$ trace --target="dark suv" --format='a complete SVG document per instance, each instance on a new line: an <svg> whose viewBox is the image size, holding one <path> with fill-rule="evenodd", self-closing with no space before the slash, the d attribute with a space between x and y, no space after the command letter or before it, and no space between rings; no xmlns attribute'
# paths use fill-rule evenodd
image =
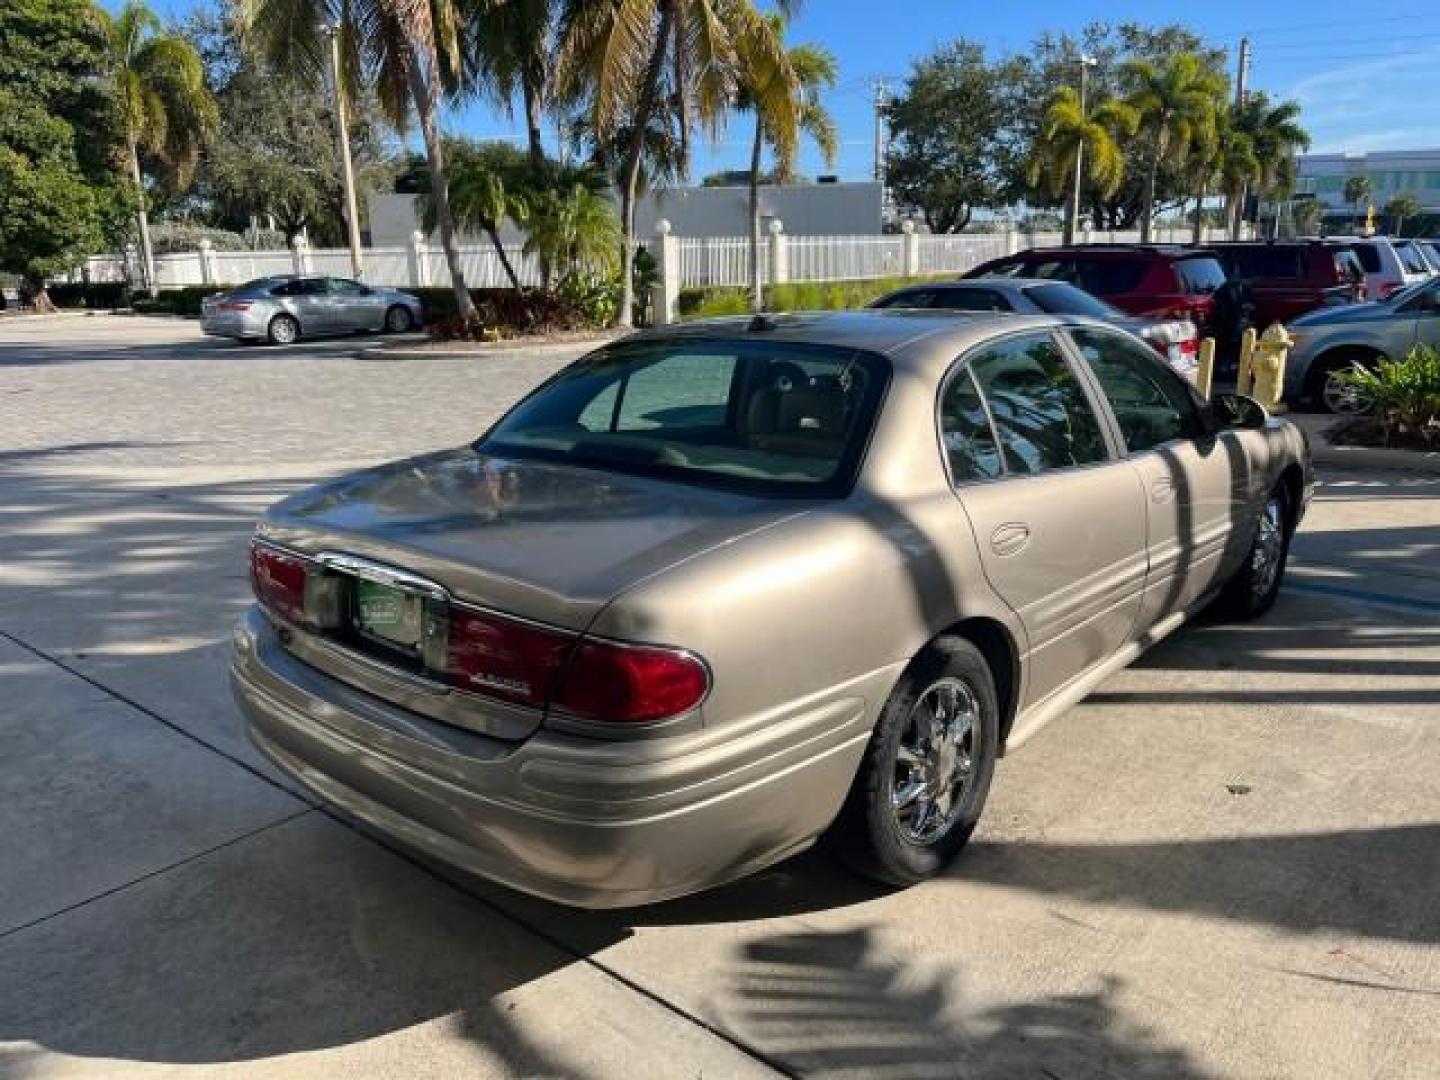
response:
<svg viewBox="0 0 1440 1080"><path fill-rule="evenodd" d="M1129 314L1164 319L1190 319L1204 336L1216 332L1217 293L1225 284L1227 275L1212 251L1169 245L1085 245L1068 247L1030 249L979 265L964 277L1003 276L1058 279L1072 283Z"/></svg>
<svg viewBox="0 0 1440 1080"><path fill-rule="evenodd" d="M1276 322L1284 323L1318 307L1353 303L1365 299L1364 269L1352 248L1317 240L1219 242L1208 246L1216 254L1230 279L1246 285L1253 308L1253 323L1262 329Z"/></svg>

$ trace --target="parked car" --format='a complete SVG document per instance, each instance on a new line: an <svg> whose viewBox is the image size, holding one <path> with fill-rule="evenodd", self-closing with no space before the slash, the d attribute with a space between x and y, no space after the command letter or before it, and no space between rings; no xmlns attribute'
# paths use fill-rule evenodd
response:
<svg viewBox="0 0 1440 1080"><path fill-rule="evenodd" d="M900 288L873 301L867 306L880 309L911 309L1011 313L1075 315L1095 318L1130 331L1146 341L1175 368L1193 381L1198 363L1199 336L1195 325L1187 319L1159 319L1130 316L1077 287L1061 280L997 277L957 282L940 281Z"/></svg>
<svg viewBox="0 0 1440 1080"><path fill-rule="evenodd" d="M1423 280L1427 272L1423 269L1410 269L1389 239L1382 237L1336 237L1325 239L1331 246L1353 250L1365 273L1366 295L1369 300L1380 300L1399 290ZM1409 265L1414 266L1414 255Z"/></svg>
<svg viewBox="0 0 1440 1080"><path fill-rule="evenodd" d="M1164 319L1187 319L1196 325L1202 337L1215 332L1216 294L1226 283L1225 272L1213 253L1206 250L1158 245L1082 245L1065 248L1032 249L981 264L964 275L965 279L1000 276L1065 280L1131 315Z"/></svg>
<svg viewBox="0 0 1440 1080"><path fill-rule="evenodd" d="M202 329L205 334L248 340L266 340L273 344L290 344L301 338L369 331L406 332L423 324L423 306L418 297L393 289L367 285L348 279L319 276L282 275L256 279L228 292L208 297L202 302Z"/></svg>
<svg viewBox="0 0 1440 1080"><path fill-rule="evenodd" d="M864 311L701 322L649 331L606 346L550 378L471 445L369 469L290 497L264 515L250 553L257 603L234 632L233 682L257 746L322 800L421 852L520 889L582 907L631 906L713 886L775 862L826 834L852 864L885 881L908 884L938 871L966 841L980 816L996 761L1216 595L1242 616L1271 606L1314 481L1302 434L1244 398L1217 398L1216 412L1142 342L1095 319Z"/></svg>
<svg viewBox="0 0 1440 1080"><path fill-rule="evenodd" d="M1244 282L1254 307L1252 318L1258 328L1263 329L1276 322L1284 323L1315 308L1359 302L1365 300L1365 272L1352 248L1316 240L1220 242L1210 245L1231 280Z"/></svg>
<svg viewBox="0 0 1440 1080"><path fill-rule="evenodd" d="M1372 367L1382 358L1401 359L1416 343L1440 346L1440 277L1432 277L1379 301L1315 311L1292 322L1288 329L1294 341L1289 353L1285 374L1285 396L1292 401L1308 401L1335 413L1368 412L1369 402L1335 376L1359 366Z"/></svg>

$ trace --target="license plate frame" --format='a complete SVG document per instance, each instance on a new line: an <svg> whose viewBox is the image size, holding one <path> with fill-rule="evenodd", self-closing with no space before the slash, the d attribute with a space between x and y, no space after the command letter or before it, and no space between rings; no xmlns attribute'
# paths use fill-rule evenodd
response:
<svg viewBox="0 0 1440 1080"><path fill-rule="evenodd" d="M424 597L417 593L383 583L357 577L353 588L352 622L357 633L388 648L416 655L420 654L424 623Z"/></svg>

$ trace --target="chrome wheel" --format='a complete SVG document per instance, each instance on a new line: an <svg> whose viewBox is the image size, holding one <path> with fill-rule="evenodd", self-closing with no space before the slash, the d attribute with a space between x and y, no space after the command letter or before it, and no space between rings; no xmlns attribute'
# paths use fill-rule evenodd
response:
<svg viewBox="0 0 1440 1080"><path fill-rule="evenodd" d="M891 807L902 838L914 844L929 844L942 837L959 818L968 795L981 747L977 745L981 735L977 701L970 687L959 679L945 678L934 682L917 698L908 715L898 744L891 793Z"/></svg>
<svg viewBox="0 0 1440 1080"><path fill-rule="evenodd" d="M274 344L287 345L295 342L299 335L299 327L297 322L289 316L280 315L272 319L269 328L269 337Z"/></svg>
<svg viewBox="0 0 1440 1080"><path fill-rule="evenodd" d="M1262 511L1256 536L1251 554L1251 582L1254 598L1260 600L1267 596L1273 588L1281 566L1284 553L1284 514L1280 499L1272 495Z"/></svg>
<svg viewBox="0 0 1440 1080"><path fill-rule="evenodd" d="M386 331L393 333L402 333L410 330L413 324L413 319L410 313L406 308L399 306L393 306L387 313L385 321Z"/></svg>
<svg viewBox="0 0 1440 1080"><path fill-rule="evenodd" d="M1354 367L1343 367L1326 373L1322 391L1323 402L1330 412L1342 415L1362 415L1370 412L1373 406L1373 400L1369 394L1337 376L1348 374Z"/></svg>

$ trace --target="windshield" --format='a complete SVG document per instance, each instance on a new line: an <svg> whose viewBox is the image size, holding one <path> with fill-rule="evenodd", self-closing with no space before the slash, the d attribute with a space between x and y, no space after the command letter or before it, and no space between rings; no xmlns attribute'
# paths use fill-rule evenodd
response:
<svg viewBox="0 0 1440 1080"><path fill-rule="evenodd" d="M1069 284L1057 282L1030 287L1025 290L1026 295L1045 313L1080 315L1104 319L1109 319L1123 316L1119 310L1084 291Z"/></svg>
<svg viewBox="0 0 1440 1080"><path fill-rule="evenodd" d="M1410 285L1393 293L1378 302L1391 306L1398 306L1421 293L1430 290L1440 284L1440 279L1428 279Z"/></svg>
<svg viewBox="0 0 1440 1080"><path fill-rule="evenodd" d="M1407 273L1419 273L1428 274L1430 269L1423 256L1411 242L1398 243L1398 242L1393 245Z"/></svg>
<svg viewBox="0 0 1440 1080"><path fill-rule="evenodd" d="M502 456L525 457L766 493L845 494L853 481L890 369L879 355L845 348L761 340L686 340L628 342L603 350L567 368L512 410L476 446L480 451Z"/></svg>

